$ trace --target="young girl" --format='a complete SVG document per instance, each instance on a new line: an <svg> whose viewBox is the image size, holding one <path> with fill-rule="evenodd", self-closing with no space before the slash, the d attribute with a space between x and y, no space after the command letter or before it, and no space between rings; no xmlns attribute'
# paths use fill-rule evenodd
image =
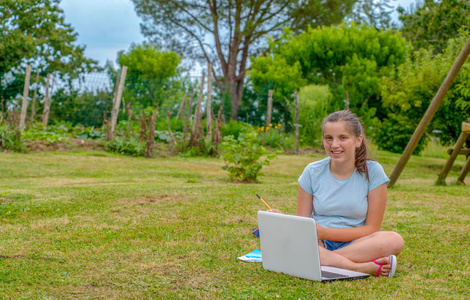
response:
<svg viewBox="0 0 470 300"><path fill-rule="evenodd" d="M322 130L323 144L328 157L322 160L309 164L304 170L299 179L299 188L296 214L299 216L312 217L316 220L320 249L320 258L322 265L326 265L363 272L379 276L393 277L397 264L396 255L400 253L404 245L404 241L400 235L394 232L380 231L386 205L387 193L386 185L389 181L380 164L368 158L368 149L362 127L356 115L349 111L338 111L328 116L323 123Z"/></svg>

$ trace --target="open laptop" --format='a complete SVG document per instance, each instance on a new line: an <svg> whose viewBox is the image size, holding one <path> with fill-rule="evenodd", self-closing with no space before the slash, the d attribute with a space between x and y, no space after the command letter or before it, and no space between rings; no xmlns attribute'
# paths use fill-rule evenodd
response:
<svg viewBox="0 0 470 300"><path fill-rule="evenodd" d="M321 266L320 261L315 219L309 218L262 211L258 211L258 218L263 266L267 270L283 273L306 279L321 281L344 279L348 279L367 278L369 274L358 272L327 266Z"/></svg>

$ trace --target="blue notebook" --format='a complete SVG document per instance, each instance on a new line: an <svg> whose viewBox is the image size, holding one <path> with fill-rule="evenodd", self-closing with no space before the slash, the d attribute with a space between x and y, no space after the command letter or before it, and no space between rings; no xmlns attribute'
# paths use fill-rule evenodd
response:
<svg viewBox="0 0 470 300"><path fill-rule="evenodd" d="M249 253L239 257L237 258L243 261L250 262L262 262L262 254L260 250L259 249L255 249L255 250Z"/></svg>

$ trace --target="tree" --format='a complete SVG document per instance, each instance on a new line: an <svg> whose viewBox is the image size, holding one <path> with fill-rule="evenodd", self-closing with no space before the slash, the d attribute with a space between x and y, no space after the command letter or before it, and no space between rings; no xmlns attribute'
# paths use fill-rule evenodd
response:
<svg viewBox="0 0 470 300"><path fill-rule="evenodd" d="M382 124L378 130L377 141L380 148L399 153L403 151L424 114L468 38L468 32L462 32L457 38L448 40L446 49L441 54L433 54L431 50L421 49L408 58L406 62L399 67L387 77L383 77L380 82L380 87L383 99L383 103L388 115L387 119L395 121ZM427 130L427 134L423 138L415 151L417 153L424 148L430 134L439 137L442 144L447 145L455 142L461 131L461 123L469 118L468 105L470 101L470 93L467 92L470 75L470 63L468 59L445 96L443 102L434 116ZM397 123L404 125L397 127Z"/></svg>
<svg viewBox="0 0 470 300"><path fill-rule="evenodd" d="M399 9L400 15L399 19L404 23L401 29L404 36L413 43L416 49L431 47L435 53L440 53L445 49L447 40L451 39L457 35L460 29L470 26L470 6L468 0L424 0L421 6L414 12L407 12L402 8Z"/></svg>
<svg viewBox="0 0 470 300"><path fill-rule="evenodd" d="M15 84L16 88L8 95L4 94L8 86L20 80L24 80L24 76L17 73L24 74L24 69L27 64L32 64L36 69L40 69L43 73L57 71L59 76L65 76L69 79L76 78L79 74L97 69L97 62L84 57L84 47L75 45L77 35L69 24L65 23L63 11L59 7L60 0L1 0L0 19L0 83L0 97L7 99L16 94L22 89L22 84ZM8 80L3 80L8 75Z"/></svg>
<svg viewBox="0 0 470 300"><path fill-rule="evenodd" d="M329 85L333 97L329 104L329 111L345 108L345 94L347 90L349 97L349 108L360 115L367 124L371 126L377 110L379 118L383 118L379 86L379 78L405 61L409 48L405 39L391 30L378 30L373 27L351 23L338 26L323 26L319 28L312 28L297 36L287 31L285 36L279 42L271 46L272 55L253 60L251 74L255 75L256 82L255 87L259 92L265 86L270 86L274 76L269 74L262 68L258 67L259 63L269 59L272 65L285 65L285 71L277 73L277 77L286 77L293 73L292 69L300 67L300 75L306 84ZM287 80L277 79L278 89L281 82L287 82L291 85L296 82L302 82L291 79ZM258 73L266 73L264 77Z"/></svg>
<svg viewBox="0 0 470 300"><path fill-rule="evenodd" d="M265 47L265 37L270 34L275 39L280 35L283 27L288 26L296 33L304 30L309 26L315 27L321 25L337 24L350 12L352 6L356 0L334 0L328 1L308 0L302 1L282 0L138 0L133 0L138 14L143 20L142 29L143 34L163 46L174 49L188 57L204 59L214 66L215 83L221 92L229 95L231 100L231 120L237 120L243 92L245 75L249 67L249 57L263 51ZM218 67L220 72L215 72Z"/></svg>
<svg viewBox="0 0 470 300"><path fill-rule="evenodd" d="M284 123L284 129L287 130L291 128L289 123L291 120L291 107L293 96L293 92L306 84L306 80L302 76L300 63L296 62L292 64L281 58L274 60L272 55L269 54L253 60L252 64L252 68L249 74L249 79L252 84L256 94L254 98L259 100L259 110L266 112L267 107L266 102L269 89L274 91L271 123Z"/></svg>
<svg viewBox="0 0 470 300"><path fill-rule="evenodd" d="M182 58L175 51L163 51L154 45L146 44L140 45L132 44L128 52L122 51L118 52L117 62L121 66L127 66L128 68L125 84L125 89L123 97L127 102L132 102L135 107L144 108L151 105L153 108L160 107L169 98L174 91L174 85L179 84L177 80L172 80L182 72L178 66Z"/></svg>

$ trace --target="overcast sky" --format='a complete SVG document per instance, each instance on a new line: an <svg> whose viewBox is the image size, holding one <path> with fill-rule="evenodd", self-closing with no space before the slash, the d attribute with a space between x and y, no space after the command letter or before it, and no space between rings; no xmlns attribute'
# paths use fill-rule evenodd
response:
<svg viewBox="0 0 470 300"><path fill-rule="evenodd" d="M71 24L78 36L78 44L86 46L85 56L97 60L102 67L110 59L116 66L116 60L117 52L121 50L128 50L132 43L140 43L145 40L140 31L140 21L135 12L133 3L129 0L62 0L60 6L64 10L66 22ZM407 9L414 0L391 0L392 4L398 6L398 4Z"/></svg>
<svg viewBox="0 0 470 300"><path fill-rule="evenodd" d="M105 66L106 60L110 60L115 64L117 52L121 50L128 50L132 43L140 43L144 41L144 38L140 32L140 21L135 12L133 3L129 0L62 0L60 7L64 10L66 23L71 24L78 36L78 44L87 46L85 53L87 57L98 60L101 66Z"/></svg>

